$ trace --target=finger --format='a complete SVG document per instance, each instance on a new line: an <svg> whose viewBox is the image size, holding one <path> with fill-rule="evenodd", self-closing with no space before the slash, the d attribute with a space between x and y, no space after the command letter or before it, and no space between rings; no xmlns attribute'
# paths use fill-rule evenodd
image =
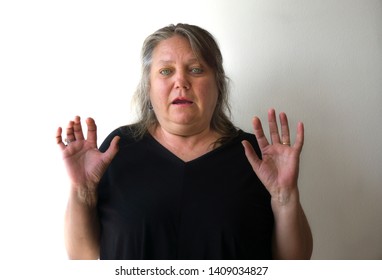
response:
<svg viewBox="0 0 382 280"><path fill-rule="evenodd" d="M261 150L265 147L269 145L269 143L266 137L265 136L260 119L258 117L254 117L253 121L253 125L254 133L258 142L259 146Z"/></svg>
<svg viewBox="0 0 382 280"><path fill-rule="evenodd" d="M275 111L274 109L270 109L268 112L268 116L269 128L270 135L272 144L279 143L280 143L280 138L277 123Z"/></svg>
<svg viewBox="0 0 382 280"><path fill-rule="evenodd" d="M56 142L60 148L61 150L65 149L66 145L63 143L62 138L62 129L60 126L57 130L56 135Z"/></svg>
<svg viewBox="0 0 382 280"><path fill-rule="evenodd" d="M280 120L281 128L281 143L285 145L290 145L290 134L288 121L287 116L283 111L279 116Z"/></svg>
<svg viewBox="0 0 382 280"><path fill-rule="evenodd" d="M251 144L246 140L242 141L242 143L243 146L245 151L245 154L254 171L258 170L260 166L261 162L261 161L257 155Z"/></svg>
<svg viewBox="0 0 382 280"><path fill-rule="evenodd" d="M300 151L301 151L304 143L304 126L302 122L299 122L297 126L297 130L296 139L294 144L293 147Z"/></svg>
<svg viewBox="0 0 382 280"><path fill-rule="evenodd" d="M87 136L87 140L92 143L96 145L97 145L97 128L94 119L90 118L88 118L86 119L87 129L88 127Z"/></svg>
<svg viewBox="0 0 382 280"><path fill-rule="evenodd" d="M72 142L76 140L75 138L74 131L74 127L73 129L74 123L75 122L71 121L68 124L68 125L66 129L66 140L64 141L71 142Z"/></svg>
<svg viewBox="0 0 382 280"><path fill-rule="evenodd" d="M81 121L79 116L76 116L74 120L73 131L74 129L74 135L76 140L84 140L84 137L82 129Z"/></svg>

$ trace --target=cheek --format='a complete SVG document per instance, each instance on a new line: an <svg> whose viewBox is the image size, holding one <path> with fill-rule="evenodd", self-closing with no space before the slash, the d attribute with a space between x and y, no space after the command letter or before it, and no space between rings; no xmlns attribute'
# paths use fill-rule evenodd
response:
<svg viewBox="0 0 382 280"><path fill-rule="evenodd" d="M152 80L151 81L151 87L152 91L157 93L164 94L168 94L168 93L171 88L171 84L165 79L154 79Z"/></svg>
<svg viewBox="0 0 382 280"><path fill-rule="evenodd" d="M201 92L201 98L211 107L215 107L216 104L218 99L218 91L217 86L213 83L207 83L201 88L205 89Z"/></svg>
<svg viewBox="0 0 382 280"><path fill-rule="evenodd" d="M151 101L153 102L155 101L166 100L166 99L168 95L168 86L164 83L160 81L153 81L152 83L151 81L150 94L149 92Z"/></svg>

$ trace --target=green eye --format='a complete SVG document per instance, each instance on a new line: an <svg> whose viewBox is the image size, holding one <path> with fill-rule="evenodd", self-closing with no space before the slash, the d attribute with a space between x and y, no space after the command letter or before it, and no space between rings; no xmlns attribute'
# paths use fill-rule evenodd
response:
<svg viewBox="0 0 382 280"><path fill-rule="evenodd" d="M160 69L160 74L161 74L165 76L167 76L171 74L171 70L169 69L162 69L161 71Z"/></svg>
<svg viewBox="0 0 382 280"><path fill-rule="evenodd" d="M192 68L191 71L193 74L199 74L203 73L203 69L201 68Z"/></svg>

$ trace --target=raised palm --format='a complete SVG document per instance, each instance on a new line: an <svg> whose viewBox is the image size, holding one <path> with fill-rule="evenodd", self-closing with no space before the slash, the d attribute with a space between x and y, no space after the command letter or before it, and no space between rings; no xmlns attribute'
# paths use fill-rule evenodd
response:
<svg viewBox="0 0 382 280"><path fill-rule="evenodd" d="M76 116L74 121L70 121L66 130L66 138L68 143L66 146L62 140L62 128L58 128L56 137L57 143L62 151L62 155L69 179L72 187L84 193L95 193L98 184L107 167L118 151L118 137L114 138L106 152L102 154L97 147L97 130L96 125L93 119L89 118L86 121L88 129L87 134L87 139L85 139L80 121L80 117Z"/></svg>
<svg viewBox="0 0 382 280"><path fill-rule="evenodd" d="M297 189L297 183L299 171L299 161L304 139L304 128L302 123L298 123L296 139L294 145L290 146L290 139L288 121L285 113L280 113L281 137L279 133L276 118L275 112L272 108L268 113L268 119L271 142L270 144L264 134L261 122L256 116L253 121L254 133L257 139L262 155L261 160L257 155L250 143L247 141L243 141L246 155L253 169L259 178L270 193L272 197L281 202L286 202L291 192Z"/></svg>

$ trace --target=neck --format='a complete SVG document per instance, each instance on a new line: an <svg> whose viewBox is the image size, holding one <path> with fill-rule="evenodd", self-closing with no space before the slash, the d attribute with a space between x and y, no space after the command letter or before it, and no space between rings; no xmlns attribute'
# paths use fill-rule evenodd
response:
<svg viewBox="0 0 382 280"><path fill-rule="evenodd" d="M160 126L157 126L151 133L154 138L162 145L171 152L184 161L190 161L199 157L209 152L215 148L215 142L219 139L220 135L216 132L209 128L203 130L197 133L186 135L178 134L170 132L166 130Z"/></svg>

